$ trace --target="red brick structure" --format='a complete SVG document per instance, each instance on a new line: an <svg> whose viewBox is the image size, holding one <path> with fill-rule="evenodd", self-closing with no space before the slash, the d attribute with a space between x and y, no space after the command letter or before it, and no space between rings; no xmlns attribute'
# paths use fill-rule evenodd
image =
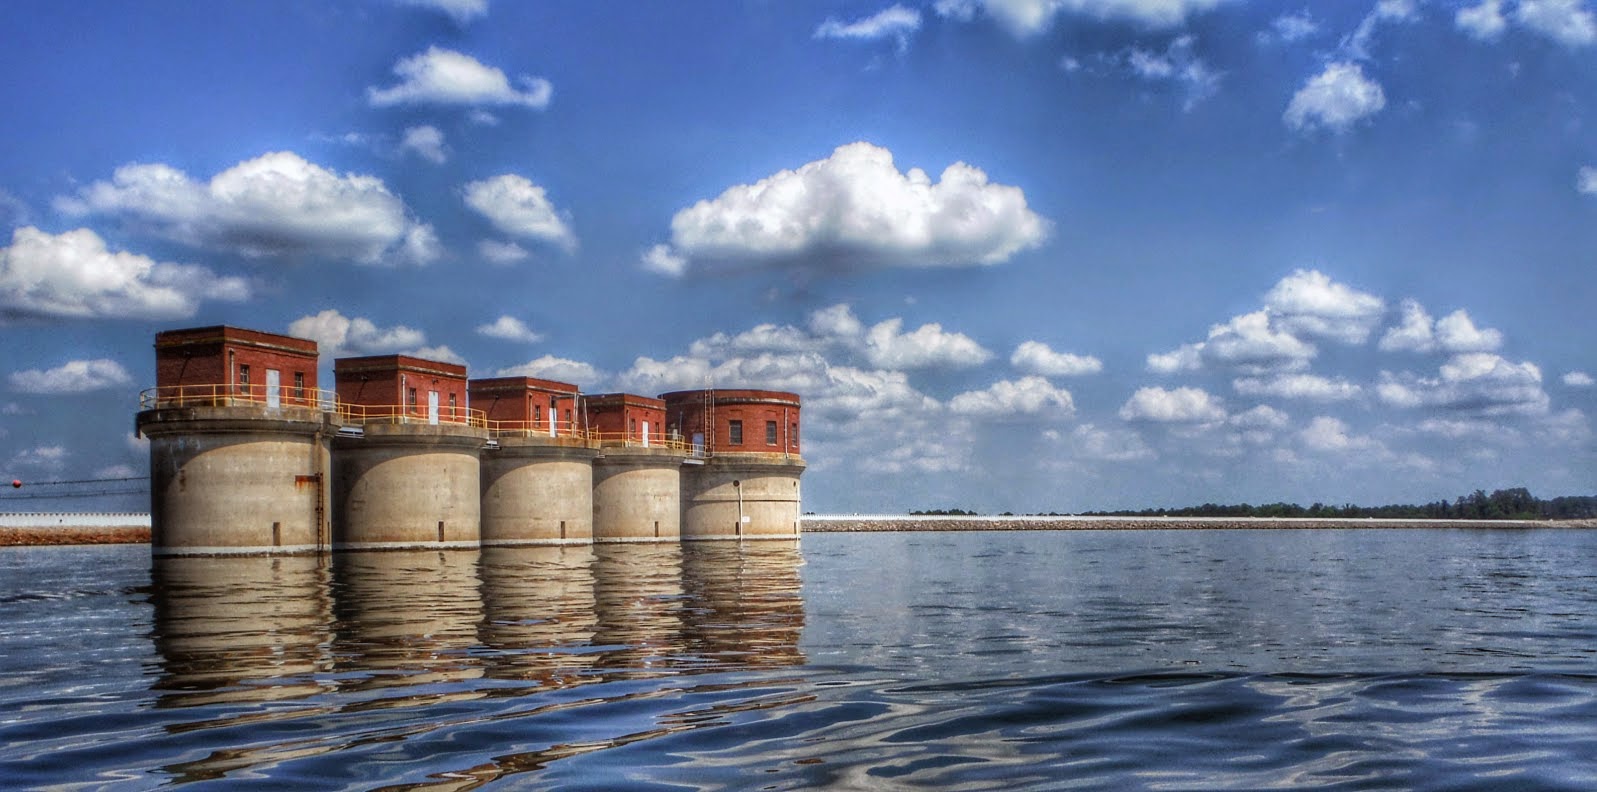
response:
<svg viewBox="0 0 1597 792"><path fill-rule="evenodd" d="M707 454L738 452L799 455L800 397L795 393L745 389L713 389L671 392L661 395L665 404L667 430Z"/></svg>
<svg viewBox="0 0 1597 792"><path fill-rule="evenodd" d="M582 417L578 408L579 392L577 385L562 382L519 376L512 377L472 379L468 384L471 408L483 411L492 428L498 433L571 437L579 432Z"/></svg>
<svg viewBox="0 0 1597 792"><path fill-rule="evenodd" d="M381 355L355 358L341 358L334 361L335 388L341 405L356 419L379 420L401 419L429 423L468 423L468 392L465 366L402 355Z"/></svg>
<svg viewBox="0 0 1597 792"><path fill-rule="evenodd" d="M601 443L620 442L653 446L663 445L666 438L665 419L665 403L660 399L625 393L584 396L583 403L587 425Z"/></svg>
<svg viewBox="0 0 1597 792"><path fill-rule="evenodd" d="M285 405L316 406L318 351L316 341L222 325L160 332L155 337L157 404L194 404L253 403L273 407Z"/></svg>

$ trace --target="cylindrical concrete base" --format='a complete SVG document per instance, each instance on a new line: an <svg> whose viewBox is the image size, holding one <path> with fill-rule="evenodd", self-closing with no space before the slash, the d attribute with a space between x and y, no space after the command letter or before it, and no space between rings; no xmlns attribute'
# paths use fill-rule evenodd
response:
<svg viewBox="0 0 1597 792"><path fill-rule="evenodd" d="M597 450L548 438L507 437L498 439L498 448L484 449L481 462L481 540L484 545L553 544L587 544L593 540L593 461Z"/></svg>
<svg viewBox="0 0 1597 792"><path fill-rule="evenodd" d="M680 533L680 468L685 457L683 452L666 449L629 447L604 449L595 460L592 489L593 507L593 541L598 542L678 541Z"/></svg>
<svg viewBox="0 0 1597 792"><path fill-rule="evenodd" d="M682 472L683 540L728 539L792 539L799 534L800 510L800 477L805 467L801 458L777 454L727 453L715 455L700 466L686 466Z"/></svg>
<svg viewBox="0 0 1597 792"><path fill-rule="evenodd" d="M334 442L334 550L476 547L480 541L480 482L479 453L488 436L485 430L457 424L379 424L366 426L363 437L337 437Z"/></svg>
<svg viewBox="0 0 1597 792"><path fill-rule="evenodd" d="M155 556L317 552L329 545L329 426L318 410L296 407L232 406L157 408L137 414L137 431L150 440L152 551Z"/></svg>

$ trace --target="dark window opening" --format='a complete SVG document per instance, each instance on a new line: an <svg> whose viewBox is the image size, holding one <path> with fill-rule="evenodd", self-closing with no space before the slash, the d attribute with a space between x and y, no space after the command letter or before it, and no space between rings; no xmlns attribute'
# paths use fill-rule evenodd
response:
<svg viewBox="0 0 1597 792"><path fill-rule="evenodd" d="M766 421L766 444L773 446L778 445L778 425L776 421Z"/></svg>
<svg viewBox="0 0 1597 792"><path fill-rule="evenodd" d="M741 420L730 420L728 425L729 431L729 442L733 445L741 445L743 442L743 426Z"/></svg>

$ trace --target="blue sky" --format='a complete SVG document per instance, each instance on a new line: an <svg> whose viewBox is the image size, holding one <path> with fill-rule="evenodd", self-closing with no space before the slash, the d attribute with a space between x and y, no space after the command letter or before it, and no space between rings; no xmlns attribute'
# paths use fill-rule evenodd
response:
<svg viewBox="0 0 1597 792"><path fill-rule="evenodd" d="M516 3L490 0L342 0L266 3L44 3L6 3L0 99L8 109L0 177L0 476L38 482L143 475L147 452L130 433L138 391L153 384L152 335L162 329L224 323L317 338L325 357L407 351L467 363L474 377L522 373L576 382L589 392L752 386L798 391L805 401L806 510L850 513L953 505L985 511L1071 511L1233 501L1416 502L1515 485L1545 496L1593 492L1597 306L1597 13L1587 0L1503 0L1270 3L1241 0L937 0L933 2ZM138 507L128 502L7 501L6 509Z"/></svg>

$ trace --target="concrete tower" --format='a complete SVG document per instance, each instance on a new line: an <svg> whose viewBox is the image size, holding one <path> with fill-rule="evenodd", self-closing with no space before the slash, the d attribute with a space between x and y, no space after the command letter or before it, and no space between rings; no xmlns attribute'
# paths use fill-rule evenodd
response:
<svg viewBox="0 0 1597 792"><path fill-rule="evenodd" d="M481 413L467 408L467 383L465 366L399 355L336 359L334 369L342 427L334 443L334 543L336 549L393 549L413 547L476 547L480 540L480 453L489 436Z"/></svg>
<svg viewBox="0 0 1597 792"><path fill-rule="evenodd" d="M681 478L682 534L683 540L780 538L791 539L799 534L800 508L800 477L806 465L799 454L800 399L797 394L764 390L716 389L663 393L668 432L685 437L694 456L703 458L703 464L685 467Z"/></svg>
<svg viewBox="0 0 1597 792"><path fill-rule="evenodd" d="M595 459L592 485L594 542L678 541L682 514L680 507L681 467L687 456L681 439L666 437L664 402L658 399L630 394L603 394L583 399L591 437L600 447Z"/></svg>
<svg viewBox="0 0 1597 792"><path fill-rule="evenodd" d="M136 432L150 440L152 551L156 556L261 553L316 552L327 548L330 542L328 477L331 397L317 390L317 347L314 341L225 326L166 331L156 335L157 387L142 394Z"/></svg>
<svg viewBox="0 0 1597 792"><path fill-rule="evenodd" d="M523 377L469 380L471 408L483 410L491 439L481 457L481 538L483 545L548 544L586 544L593 540L593 461L597 453L581 424L578 388L573 384Z"/></svg>

